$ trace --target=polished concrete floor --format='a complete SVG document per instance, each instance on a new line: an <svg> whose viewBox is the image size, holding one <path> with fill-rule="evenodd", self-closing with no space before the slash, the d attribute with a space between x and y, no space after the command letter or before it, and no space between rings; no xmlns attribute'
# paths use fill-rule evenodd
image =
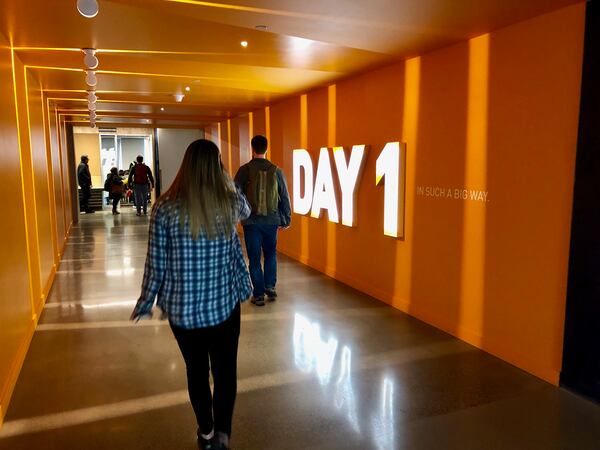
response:
<svg viewBox="0 0 600 450"><path fill-rule="evenodd" d="M279 261L279 301L260 309L250 304L243 305L239 360L239 386L232 443L233 449L337 449L576 450L600 450L600 407L546 383L321 274L282 256ZM179 351L166 323L155 320L133 324L127 320L140 288L147 237L147 219L126 211L118 217L102 213L83 217L72 233L59 271L19 379L0 437L0 450L47 449L195 449L195 420L187 398L185 372Z"/></svg>

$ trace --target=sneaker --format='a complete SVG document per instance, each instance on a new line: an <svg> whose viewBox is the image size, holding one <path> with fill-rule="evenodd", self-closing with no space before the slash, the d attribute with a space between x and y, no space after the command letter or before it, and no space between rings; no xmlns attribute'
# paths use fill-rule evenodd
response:
<svg viewBox="0 0 600 450"><path fill-rule="evenodd" d="M260 296L262 297L254 297L251 299L251 303L257 306L263 306L265 305L264 296Z"/></svg>
<svg viewBox="0 0 600 450"><path fill-rule="evenodd" d="M142 214L138 212L137 211L136 216L140 217L141 215Z"/></svg>
<svg viewBox="0 0 600 450"><path fill-rule="evenodd" d="M198 448L201 450L216 450L218 447L215 442L215 438L214 435L210 439L206 439L201 435L200 430L199 428L197 431L197 436Z"/></svg>
<svg viewBox="0 0 600 450"><path fill-rule="evenodd" d="M276 301L277 297L277 293L275 289L273 288L266 288L265 291L266 296L269 301Z"/></svg>

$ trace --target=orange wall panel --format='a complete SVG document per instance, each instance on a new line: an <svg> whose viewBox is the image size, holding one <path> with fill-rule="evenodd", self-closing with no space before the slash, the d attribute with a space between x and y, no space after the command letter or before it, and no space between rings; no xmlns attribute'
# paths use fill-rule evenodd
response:
<svg viewBox="0 0 600 450"><path fill-rule="evenodd" d="M62 165L57 122L57 116L54 109L50 108L48 111L48 130L52 159L52 166L53 174L55 206L56 210L56 219L57 223L56 230L57 240L60 253L63 247L69 225L66 221L65 216L64 189L63 184Z"/></svg>
<svg viewBox="0 0 600 450"><path fill-rule="evenodd" d="M0 425L3 418L38 319L54 278L59 242L63 244L72 220L71 215L65 216L63 204L68 186L61 181L67 176L60 163L61 157L55 114L53 124L44 104L39 81L28 73L20 60L10 49L4 37L0 35L0 160L5 173L0 183L5 194L4 211L8 219L0 222L0 234L3 238L2 248L7 262L0 274L0 292L6 293L0 299L0 409Z"/></svg>
<svg viewBox="0 0 600 450"><path fill-rule="evenodd" d="M519 23L459 44L360 75L252 112L252 132L270 133L270 158L284 170L291 186L293 148L307 148L317 166L319 147L361 144L369 146L357 198L357 225L352 228L328 222L326 217L316 219L294 214L292 228L280 234L280 250L287 254L551 382L557 384L561 363L573 178L576 147L585 6L584 2ZM405 238L399 240L383 236L383 188L375 186L375 160L387 142L400 141L406 144ZM448 197L438 198L422 195L427 186L486 191L486 201L466 201Z"/></svg>
<svg viewBox="0 0 600 450"><path fill-rule="evenodd" d="M47 159L44 125L44 118L41 92L38 81L29 73L26 78L28 101L28 119L33 169L33 179L35 194L37 225L36 223L39 247L40 269L40 284L43 289L43 295L49 291L49 282L52 276L52 272L55 268L54 234L51 210L48 175L48 167L53 163ZM41 305L37 304L36 314L41 313Z"/></svg>
<svg viewBox="0 0 600 450"><path fill-rule="evenodd" d="M24 211L24 202L20 155L20 145L17 125L11 56L11 52L5 39L0 34L0 164L3 170L0 186L5 197L3 203L3 213L6 220L0 221L0 234L2 241L3 264L0 274L0 424L6 411L7 404L26 348L24 338L32 329L32 305L29 279L28 252Z"/></svg>

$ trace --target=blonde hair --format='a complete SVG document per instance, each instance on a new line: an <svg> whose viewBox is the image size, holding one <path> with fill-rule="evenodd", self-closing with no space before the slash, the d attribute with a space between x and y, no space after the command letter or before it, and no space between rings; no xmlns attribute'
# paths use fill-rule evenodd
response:
<svg viewBox="0 0 600 450"><path fill-rule="evenodd" d="M200 139L193 142L188 146L176 178L167 192L159 199L158 204L167 201L175 201L179 207L179 223L184 228L187 218L192 238L196 241L202 232L210 239L215 239L220 236L230 237L235 225L235 221L233 209L234 203L235 186L222 164L218 147L212 142L204 139Z"/></svg>

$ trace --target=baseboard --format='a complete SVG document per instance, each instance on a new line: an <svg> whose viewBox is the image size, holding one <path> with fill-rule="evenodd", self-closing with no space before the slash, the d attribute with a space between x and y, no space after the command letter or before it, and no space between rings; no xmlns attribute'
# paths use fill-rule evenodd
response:
<svg viewBox="0 0 600 450"><path fill-rule="evenodd" d="M35 331L36 321L32 318L14 359L5 384L2 388L0 399L0 427L2 426L9 402L15 387L22 367Z"/></svg>

